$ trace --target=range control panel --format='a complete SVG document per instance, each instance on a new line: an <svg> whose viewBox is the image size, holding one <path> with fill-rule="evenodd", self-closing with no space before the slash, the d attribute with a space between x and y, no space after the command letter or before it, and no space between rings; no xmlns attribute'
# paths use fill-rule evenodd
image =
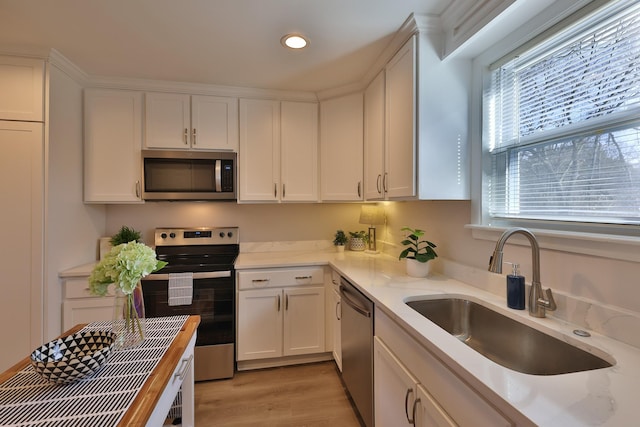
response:
<svg viewBox="0 0 640 427"><path fill-rule="evenodd" d="M239 244L239 227L201 227L199 228L156 228L155 233L155 246L179 246L202 245L231 244Z"/></svg>

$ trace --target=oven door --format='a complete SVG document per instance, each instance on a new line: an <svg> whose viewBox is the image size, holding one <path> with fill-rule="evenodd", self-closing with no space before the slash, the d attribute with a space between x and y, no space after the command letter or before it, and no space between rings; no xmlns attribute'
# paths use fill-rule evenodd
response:
<svg viewBox="0 0 640 427"><path fill-rule="evenodd" d="M202 346L235 343L235 290L234 275L232 271L216 271L193 273L193 295L192 304L171 306L168 305L168 274L151 274L142 279L142 283L145 305L145 313L147 317L158 317L178 315L201 315L201 322L198 328L196 346Z"/></svg>
<svg viewBox="0 0 640 427"><path fill-rule="evenodd" d="M194 365L194 381L199 381L228 378L233 377L235 370L235 276L233 271L217 271L213 272L199 272L193 273L193 297L191 305L168 306L168 291L169 275L158 273L149 275L142 280L142 287L145 300L145 312L148 317L158 317L189 314L201 316L201 322L197 331Z"/></svg>

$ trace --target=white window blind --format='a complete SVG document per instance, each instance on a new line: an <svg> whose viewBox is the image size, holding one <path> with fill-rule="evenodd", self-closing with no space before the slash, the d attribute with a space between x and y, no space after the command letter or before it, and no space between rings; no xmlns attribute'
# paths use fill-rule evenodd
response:
<svg viewBox="0 0 640 427"><path fill-rule="evenodd" d="M640 5L636 2L614 2L615 6L601 11L562 33L530 49L492 71L489 86L485 92L485 127L490 163L485 194L490 216L494 218L551 220L627 224L640 224Z"/></svg>

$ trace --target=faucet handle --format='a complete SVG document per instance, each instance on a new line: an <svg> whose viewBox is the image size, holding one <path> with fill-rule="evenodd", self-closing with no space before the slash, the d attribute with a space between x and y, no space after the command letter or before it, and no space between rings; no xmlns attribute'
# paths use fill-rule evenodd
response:
<svg viewBox="0 0 640 427"><path fill-rule="evenodd" d="M547 310L551 311L555 311L557 308L557 306L553 296L552 290L549 288L543 291L545 298L539 298L537 302L543 307Z"/></svg>

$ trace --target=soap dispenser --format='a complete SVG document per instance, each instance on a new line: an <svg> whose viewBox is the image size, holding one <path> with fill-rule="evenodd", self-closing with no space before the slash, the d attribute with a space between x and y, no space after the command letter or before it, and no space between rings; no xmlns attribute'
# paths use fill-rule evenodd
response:
<svg viewBox="0 0 640 427"><path fill-rule="evenodd" d="M525 277L519 274L518 269L519 265L515 263L505 262L512 265L512 274L506 275L507 297L507 304L509 308L521 310L525 309Z"/></svg>

